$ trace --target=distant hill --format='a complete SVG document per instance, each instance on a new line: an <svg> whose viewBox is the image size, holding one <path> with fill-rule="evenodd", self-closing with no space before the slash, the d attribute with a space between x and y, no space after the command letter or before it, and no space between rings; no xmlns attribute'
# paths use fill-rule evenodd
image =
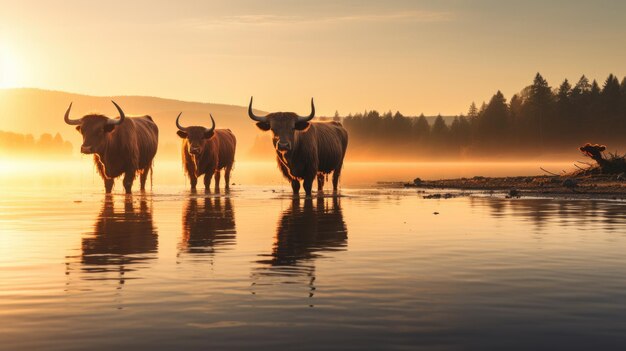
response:
<svg viewBox="0 0 626 351"><path fill-rule="evenodd" d="M155 97L131 96L92 96L55 91L26 88L17 89L0 89L0 129L20 133L36 135L59 132L65 140L69 140L75 146L74 150L78 150L83 140L73 127L66 125L63 120L63 116L69 104L73 101L72 118L78 118L90 112L98 112L113 117L117 117L117 112L110 101L115 100L123 109L127 115L151 115L160 128L160 154L179 154L180 140L176 134L175 119L179 112L183 112L181 119L182 125L201 125L210 126L209 112L213 115L219 128L230 128L236 134L238 141L238 155L243 156L247 155L258 133L256 126L247 118L247 106L238 106L210 103L189 102ZM261 114L266 112L254 110Z"/></svg>

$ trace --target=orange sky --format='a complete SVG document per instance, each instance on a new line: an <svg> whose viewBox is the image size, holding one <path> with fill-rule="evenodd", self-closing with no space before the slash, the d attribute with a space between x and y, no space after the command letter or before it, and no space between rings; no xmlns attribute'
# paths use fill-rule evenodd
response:
<svg viewBox="0 0 626 351"><path fill-rule="evenodd" d="M259 109L308 112L308 99L314 95L320 114L359 112L365 109L398 110L406 114L455 114L466 111L471 101L482 102L500 88L508 98L529 83L538 70L555 86L565 77L575 80L582 74L603 81L610 72L622 77L626 72L625 21L626 3L622 1L515 1L373 1L367 0L325 1L113 1L102 3L79 1L0 1L0 87L34 87L98 95L147 95L198 101L245 105L253 94Z"/></svg>

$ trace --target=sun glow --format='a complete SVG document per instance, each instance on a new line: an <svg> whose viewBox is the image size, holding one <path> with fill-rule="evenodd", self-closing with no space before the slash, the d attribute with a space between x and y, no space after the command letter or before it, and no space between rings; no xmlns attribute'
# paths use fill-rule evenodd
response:
<svg viewBox="0 0 626 351"><path fill-rule="evenodd" d="M5 45L0 45L0 88L9 88L16 87L19 85L21 73L19 61L10 49Z"/></svg>

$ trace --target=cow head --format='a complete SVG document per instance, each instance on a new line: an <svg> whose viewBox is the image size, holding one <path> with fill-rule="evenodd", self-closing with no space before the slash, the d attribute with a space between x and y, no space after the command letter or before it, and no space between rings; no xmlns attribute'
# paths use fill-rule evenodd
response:
<svg viewBox="0 0 626 351"><path fill-rule="evenodd" d="M309 121L313 119L315 115L315 108L313 98L311 100L311 112L309 116L299 116L292 112L279 112L271 113L266 116L256 116L253 112L252 107L253 99L251 96L248 112L250 118L255 121L258 128L264 131L271 130L273 135L273 143L276 150L282 153L290 152L294 145L295 131L306 131L310 126Z"/></svg>
<svg viewBox="0 0 626 351"><path fill-rule="evenodd" d="M117 126L124 122L125 118L125 115L122 109L112 100L120 115L119 119L114 119L101 115L96 114L86 115L79 119L74 120L70 118L71 102L65 114L64 121L70 125L76 125L76 129L83 135L83 143L81 146L81 153L86 154L92 154L101 151L105 143L108 133L112 132Z"/></svg>
<svg viewBox="0 0 626 351"><path fill-rule="evenodd" d="M211 114L210 115L212 125L211 129L200 126L194 126L184 127L180 125L179 121L182 111L178 116L176 120L176 125L178 129L177 133L182 139L187 139L188 143L188 153L196 156L201 154L206 146L205 140L210 139L214 137L215 123L213 118Z"/></svg>

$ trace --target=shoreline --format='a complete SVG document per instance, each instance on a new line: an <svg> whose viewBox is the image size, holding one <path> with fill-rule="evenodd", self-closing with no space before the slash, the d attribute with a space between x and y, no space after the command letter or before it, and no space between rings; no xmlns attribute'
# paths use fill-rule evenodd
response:
<svg viewBox="0 0 626 351"><path fill-rule="evenodd" d="M449 198L465 195L469 196L478 194L485 195L492 195L496 194L503 195L507 198L536 197L566 199L581 199L626 200L626 182L623 176L607 175L601 175L581 177L557 176L543 176L487 177L478 176L471 178L464 178L429 180L423 180L416 178L413 182L400 184L402 187L429 190L447 190L462 191L459 193L428 194L425 198ZM382 186L396 186L400 183L388 183L380 182Z"/></svg>

